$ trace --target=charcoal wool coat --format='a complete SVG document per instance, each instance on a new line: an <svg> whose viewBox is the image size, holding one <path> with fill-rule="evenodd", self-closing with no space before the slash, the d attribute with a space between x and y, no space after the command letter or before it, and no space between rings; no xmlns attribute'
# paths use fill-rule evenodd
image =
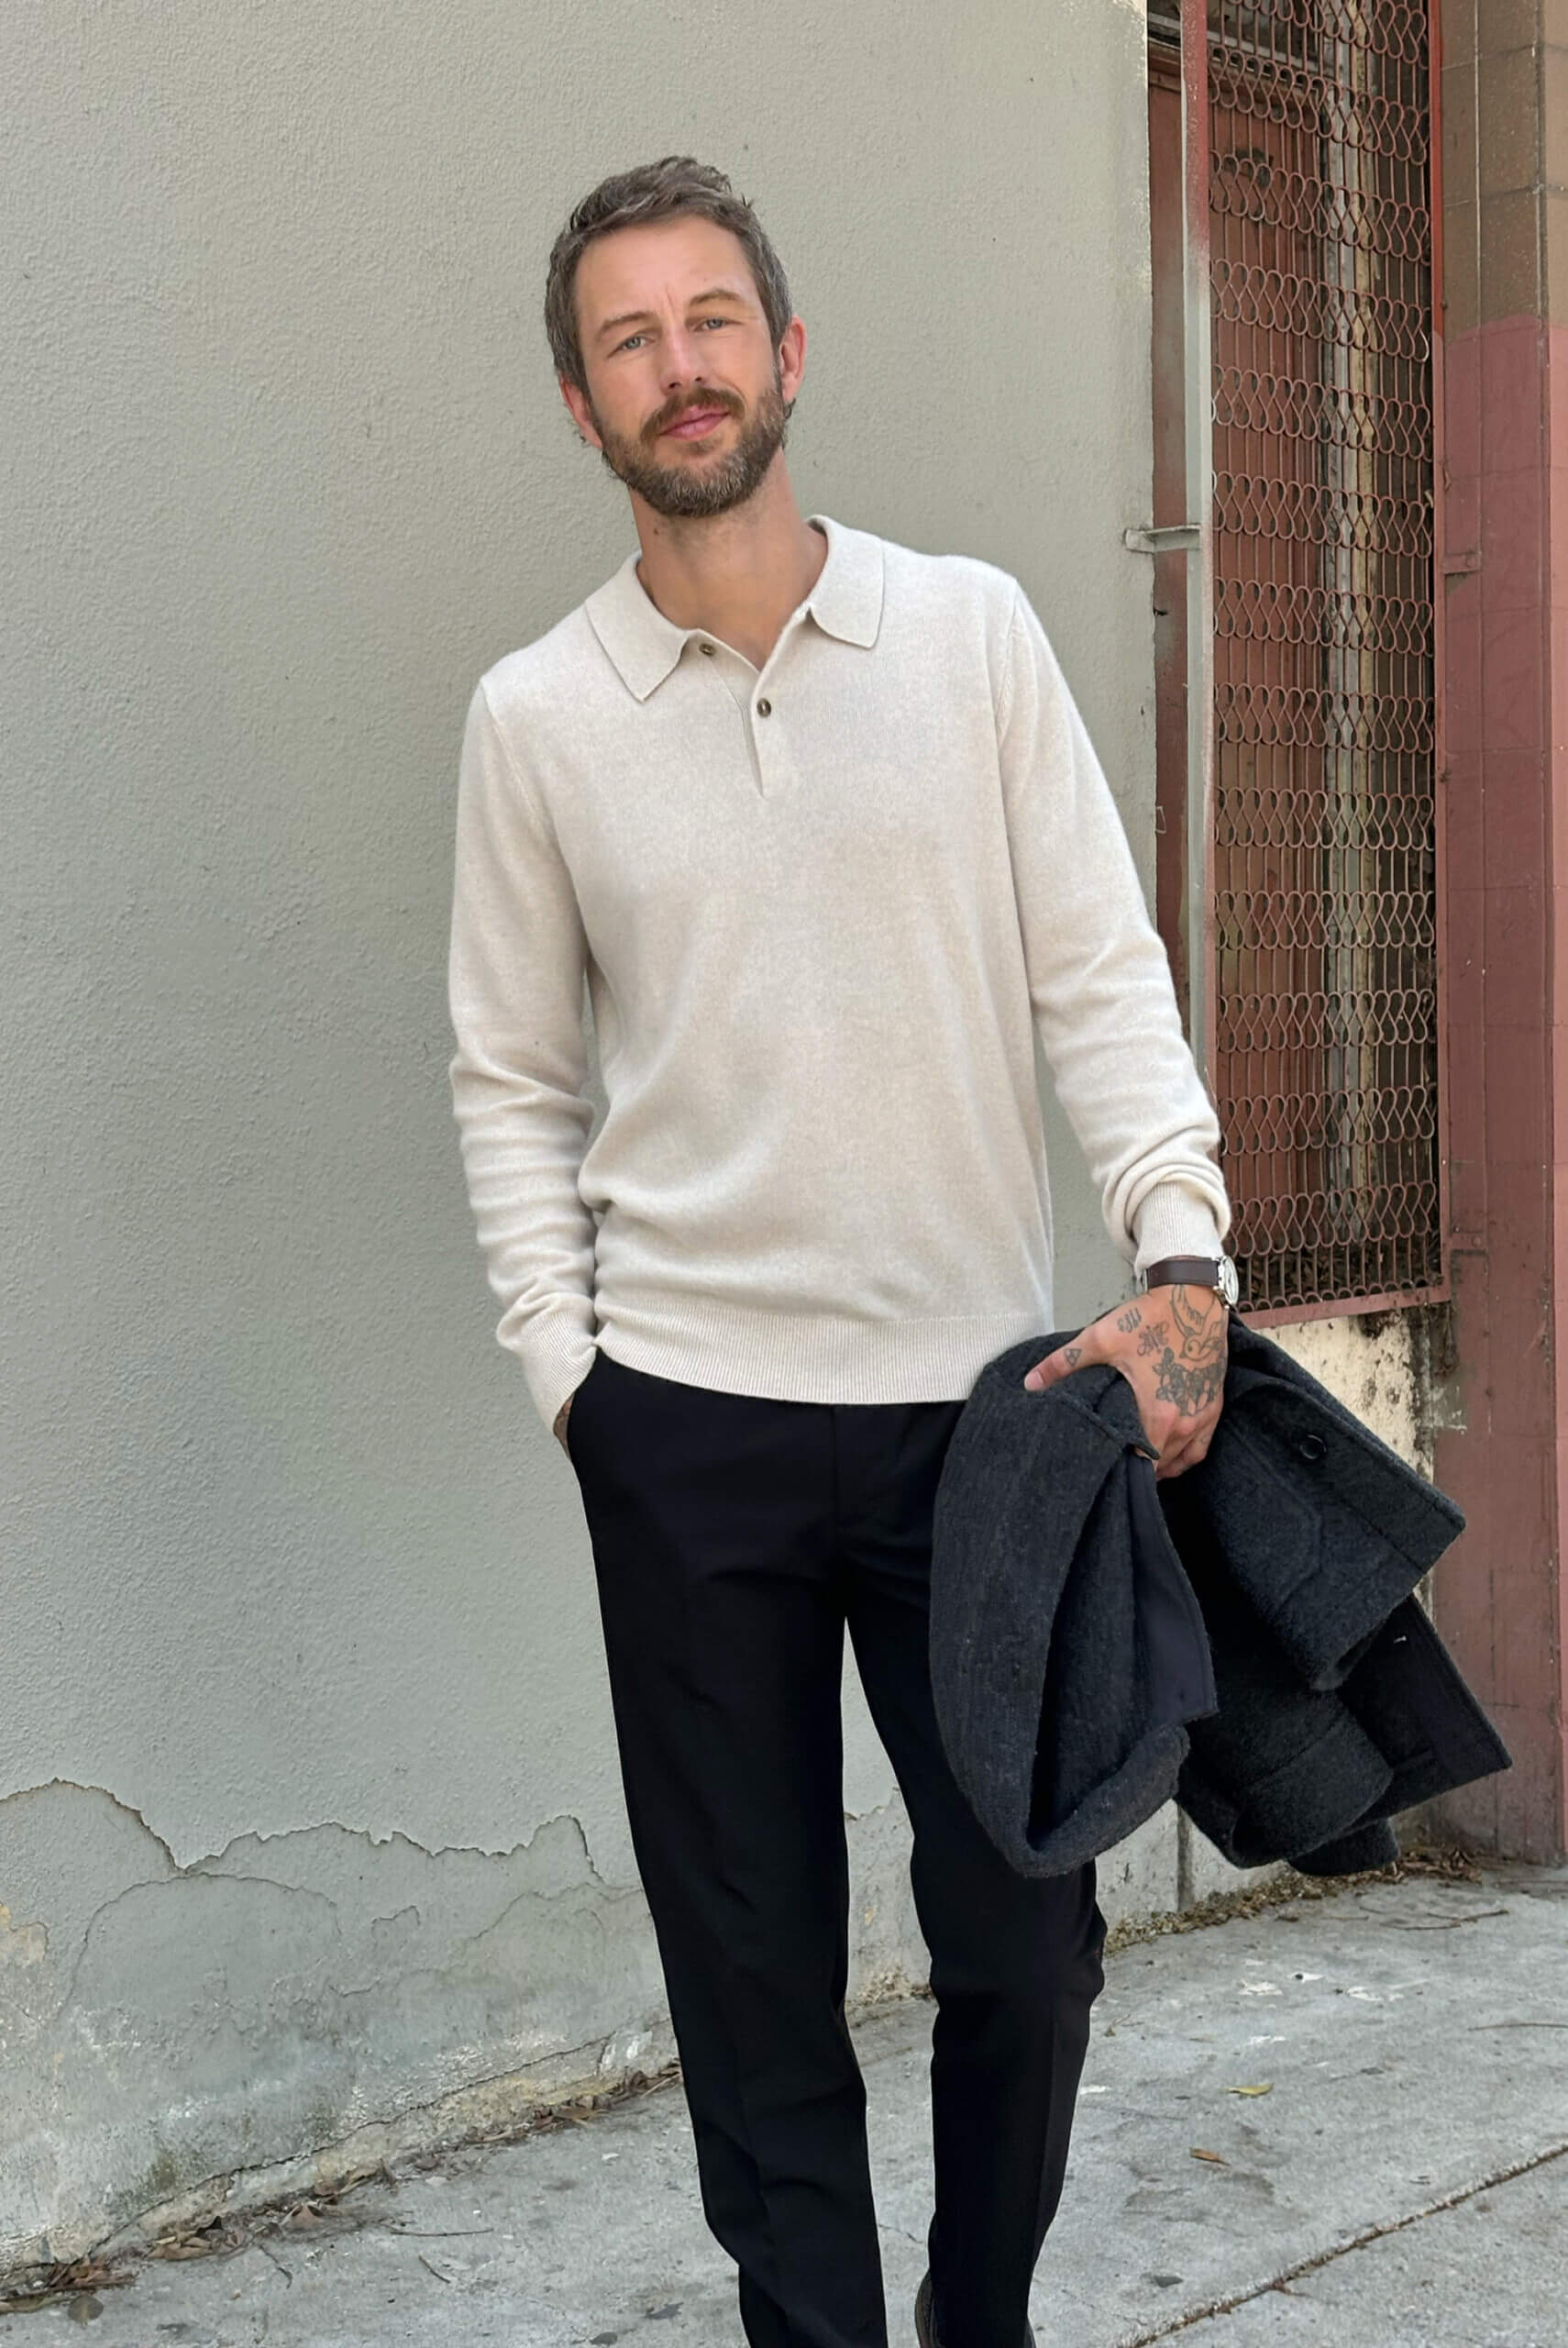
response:
<svg viewBox="0 0 1568 2348"><path fill-rule="evenodd" d="M1073 1333L1015 1344L982 1369L954 1427L935 1499L929 1650L939 1730L959 1785L993 1841L1020 1873L1062 1874L1122 1838L1172 1796L1228 1859L1243 1866L1286 1858L1309 1874L1382 1865L1397 1855L1393 1815L1511 1762L1413 1592L1463 1525L1463 1513L1274 1343L1232 1314L1224 1405L1206 1461L1157 1483L1132 1388L1113 1368L1088 1365L1041 1393L1022 1388L1023 1373Z"/></svg>

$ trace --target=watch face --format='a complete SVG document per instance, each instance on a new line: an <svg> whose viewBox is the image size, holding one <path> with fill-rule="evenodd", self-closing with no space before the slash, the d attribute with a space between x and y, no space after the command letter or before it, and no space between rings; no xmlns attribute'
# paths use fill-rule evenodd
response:
<svg viewBox="0 0 1568 2348"><path fill-rule="evenodd" d="M1235 1264L1228 1255L1221 1255L1220 1261L1220 1292L1228 1306L1235 1307L1239 1299L1239 1279Z"/></svg>

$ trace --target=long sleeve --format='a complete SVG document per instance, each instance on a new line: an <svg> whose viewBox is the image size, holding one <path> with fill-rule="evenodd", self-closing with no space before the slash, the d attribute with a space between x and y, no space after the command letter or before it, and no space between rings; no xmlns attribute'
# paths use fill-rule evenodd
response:
<svg viewBox="0 0 1568 2348"><path fill-rule="evenodd" d="M593 1112L582 1091L587 1065L581 1024L586 944L572 883L547 817L507 752L480 682L469 705L460 755L448 993L457 1048L449 1071L468 1188L491 1286L503 1307L497 1339L520 1357L536 1406L547 1427L590 1368L594 1351L594 1217L579 1197L578 1175Z"/></svg>
<svg viewBox="0 0 1568 2348"><path fill-rule="evenodd" d="M1230 1207L1217 1163L1219 1124L1185 1038L1164 947L1151 922L1114 799L1051 644L1021 589L1014 601L999 705L999 737L1009 835L1032 1007L1060 1102L1084 1151L1112 1241L1139 1271L1166 1254L1214 1254L1230 1225Z"/></svg>

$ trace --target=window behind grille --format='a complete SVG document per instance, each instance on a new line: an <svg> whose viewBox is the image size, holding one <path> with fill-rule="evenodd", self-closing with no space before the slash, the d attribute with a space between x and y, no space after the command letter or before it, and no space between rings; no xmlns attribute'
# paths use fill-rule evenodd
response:
<svg viewBox="0 0 1568 2348"><path fill-rule="evenodd" d="M1423 0L1278 0L1254 7L1208 0L1209 321L1212 396L1213 668L1211 1081L1220 1113L1244 1310L1409 1300L1441 1280L1438 1046L1432 336L1428 13Z"/></svg>

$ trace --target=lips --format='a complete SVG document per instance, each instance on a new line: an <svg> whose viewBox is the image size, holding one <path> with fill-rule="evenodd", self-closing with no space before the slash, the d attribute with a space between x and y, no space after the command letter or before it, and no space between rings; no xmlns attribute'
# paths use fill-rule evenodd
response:
<svg viewBox="0 0 1568 2348"><path fill-rule="evenodd" d="M702 437L725 419L726 412L723 407L687 411L665 430L668 436L693 439Z"/></svg>

